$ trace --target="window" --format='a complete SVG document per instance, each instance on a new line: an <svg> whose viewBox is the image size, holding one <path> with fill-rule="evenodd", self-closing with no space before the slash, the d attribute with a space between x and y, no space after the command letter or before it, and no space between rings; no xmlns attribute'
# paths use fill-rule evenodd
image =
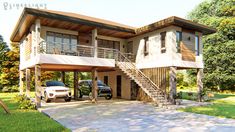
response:
<svg viewBox="0 0 235 132"><path fill-rule="evenodd" d="M133 41L129 41L126 46L126 53L133 53Z"/></svg>
<svg viewBox="0 0 235 132"><path fill-rule="evenodd" d="M77 36L73 35L57 33L53 32L47 32L46 38L47 42L47 46L46 50L48 54L49 53L60 52L58 53L64 52L69 53L78 51L77 50L77 45L78 41L77 40Z"/></svg>
<svg viewBox="0 0 235 132"><path fill-rule="evenodd" d="M119 41L115 41L100 39L98 39L98 47L105 48L115 49L120 50L120 42Z"/></svg>
<svg viewBox="0 0 235 132"><path fill-rule="evenodd" d="M195 52L196 56L199 56L200 52L199 54L199 36L197 34L195 37Z"/></svg>
<svg viewBox="0 0 235 132"><path fill-rule="evenodd" d="M166 51L165 42L166 32L162 32L160 33L161 37L161 53L165 53Z"/></svg>
<svg viewBox="0 0 235 132"><path fill-rule="evenodd" d="M177 46L176 44L177 52L178 53L182 52L181 51L180 45L182 41L182 32L178 31L176 33L176 40Z"/></svg>
<svg viewBox="0 0 235 132"><path fill-rule="evenodd" d="M149 43L148 45L149 37L144 37L144 55L147 56L149 52L149 47L148 49Z"/></svg>

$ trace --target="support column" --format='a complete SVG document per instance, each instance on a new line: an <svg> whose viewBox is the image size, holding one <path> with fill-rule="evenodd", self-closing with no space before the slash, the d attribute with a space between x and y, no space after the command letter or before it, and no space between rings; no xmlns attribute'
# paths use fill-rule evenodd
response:
<svg viewBox="0 0 235 132"><path fill-rule="evenodd" d="M92 102L97 102L98 91L98 87L97 83L98 79L98 75L97 68L93 68L92 71L92 95L93 99Z"/></svg>
<svg viewBox="0 0 235 132"><path fill-rule="evenodd" d="M92 32L92 44L94 48L94 57L97 58L98 54L98 47L97 34L97 29L93 29Z"/></svg>
<svg viewBox="0 0 235 132"><path fill-rule="evenodd" d="M202 79L203 77L203 69L197 69L197 81L198 95L198 101L201 102L202 100L203 85Z"/></svg>
<svg viewBox="0 0 235 132"><path fill-rule="evenodd" d="M36 46L35 44L35 49L36 53L35 51L36 54L35 55L39 53L40 53L40 45L39 44L41 40L40 37L41 26L40 19L37 19L35 22L35 42Z"/></svg>
<svg viewBox="0 0 235 132"><path fill-rule="evenodd" d="M30 76L31 72L30 74L30 69L26 69L26 95L29 99L30 97Z"/></svg>
<svg viewBox="0 0 235 132"><path fill-rule="evenodd" d="M36 107L39 108L41 107L41 69L40 65L35 65L35 99Z"/></svg>
<svg viewBox="0 0 235 132"><path fill-rule="evenodd" d="M78 100L78 71L74 71L74 99L77 100Z"/></svg>
<svg viewBox="0 0 235 132"><path fill-rule="evenodd" d="M61 80L64 84L65 82L65 71L62 71L61 74Z"/></svg>
<svg viewBox="0 0 235 132"><path fill-rule="evenodd" d="M20 88L19 86L20 95L23 95L24 85L24 80L23 82L24 76L24 71L20 70L20 76L19 80L20 78L19 82Z"/></svg>
<svg viewBox="0 0 235 132"><path fill-rule="evenodd" d="M177 68L175 67L170 67L170 101L172 104L176 104L175 99L177 93L176 86L177 82L176 73Z"/></svg>

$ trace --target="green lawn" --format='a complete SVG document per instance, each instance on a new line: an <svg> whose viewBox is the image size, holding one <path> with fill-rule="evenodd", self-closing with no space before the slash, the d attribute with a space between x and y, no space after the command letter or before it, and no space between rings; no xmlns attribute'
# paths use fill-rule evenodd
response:
<svg viewBox="0 0 235 132"><path fill-rule="evenodd" d="M229 118L231 118L235 119L235 94L215 94L214 98L212 98L211 102L213 103L212 105L199 107L191 107L184 109L180 109L180 111L196 113L200 114L204 114L214 116Z"/></svg>
<svg viewBox="0 0 235 132"><path fill-rule="evenodd" d="M66 132L70 131L58 123L41 113L35 110L21 110L17 109L18 105L13 99L17 93L0 93L0 97L7 105L11 112L11 114L10 115L6 114L5 113L1 107L0 108L0 131L3 132L13 132L17 131L28 132L46 132L50 131L57 132Z"/></svg>

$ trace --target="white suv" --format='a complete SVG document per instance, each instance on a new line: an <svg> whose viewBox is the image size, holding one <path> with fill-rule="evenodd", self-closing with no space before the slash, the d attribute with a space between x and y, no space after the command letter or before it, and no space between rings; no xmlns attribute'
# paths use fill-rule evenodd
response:
<svg viewBox="0 0 235 132"><path fill-rule="evenodd" d="M42 87L42 94L41 92L42 97L40 98L44 98L45 102L49 102L54 99L59 98L65 98L63 99L67 102L71 101L71 92L69 88L65 86L66 85L62 82L56 81L47 81L46 83L46 87Z"/></svg>

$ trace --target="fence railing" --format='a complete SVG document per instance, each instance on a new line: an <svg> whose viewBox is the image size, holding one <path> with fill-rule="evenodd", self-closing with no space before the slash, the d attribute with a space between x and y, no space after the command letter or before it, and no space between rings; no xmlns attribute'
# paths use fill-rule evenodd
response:
<svg viewBox="0 0 235 132"><path fill-rule="evenodd" d="M42 41L40 44L40 51L41 53L50 54L67 55L73 56L90 57L94 57L95 55L95 49L93 46L79 45L75 44L73 45L65 43L59 43ZM98 58L115 59L115 54L117 50L117 49L106 48L98 47L97 48L97 56ZM129 53L122 53L129 59L133 61L135 60L135 56L133 54Z"/></svg>

